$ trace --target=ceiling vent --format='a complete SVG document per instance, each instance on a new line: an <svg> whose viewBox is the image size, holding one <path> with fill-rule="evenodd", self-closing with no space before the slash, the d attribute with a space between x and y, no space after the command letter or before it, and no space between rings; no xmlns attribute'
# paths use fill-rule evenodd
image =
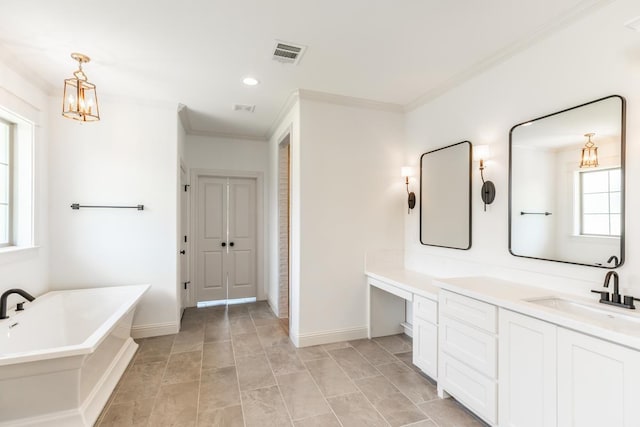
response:
<svg viewBox="0 0 640 427"><path fill-rule="evenodd" d="M306 49L306 47L304 46L286 42L276 41L273 51L273 57L272 59L283 63L292 64L298 64L300 60Z"/></svg>
<svg viewBox="0 0 640 427"><path fill-rule="evenodd" d="M255 105L254 105L234 104L232 108L233 108L234 111L240 111L249 112L251 113L255 111Z"/></svg>

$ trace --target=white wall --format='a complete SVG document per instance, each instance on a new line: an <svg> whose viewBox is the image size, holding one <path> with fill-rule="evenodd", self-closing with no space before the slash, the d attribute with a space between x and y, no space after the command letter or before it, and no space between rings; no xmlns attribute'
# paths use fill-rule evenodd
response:
<svg viewBox="0 0 640 427"><path fill-rule="evenodd" d="M300 211L292 214L299 215L300 227L300 272L299 281L291 284L299 293L299 331L292 337L295 342L303 346L326 341L366 336L366 288L363 273L366 252L378 250L402 250L403 219L406 215L406 195L400 171L403 160L403 113L353 106L334 104L302 96L300 103L300 140L298 146L298 157L294 157L293 162L299 161L299 181L292 181L299 189Z"/></svg>
<svg viewBox="0 0 640 427"><path fill-rule="evenodd" d="M175 106L143 105L101 100L100 109L102 121L84 124L57 117L51 121L49 160L49 207L51 227L50 278L52 288L57 289L148 283L152 286L141 302L134 319L134 332L138 335L168 333L177 331L177 213L177 118ZM70 209L70 204L75 203L90 205L145 205L144 211L117 209ZM54 111L60 99L50 98L50 108Z"/></svg>
<svg viewBox="0 0 640 427"><path fill-rule="evenodd" d="M640 295L640 227L634 219L640 211L640 192L637 187L640 177L640 146L634 142L640 137L640 120L637 115L640 102L640 34L623 27L623 23L639 14L637 0L618 0L565 28L505 62L481 74L434 100L407 114L406 121L407 143L407 160L416 164L421 153L430 149L467 139L476 144L490 144L493 156L487 165L486 176L496 184L497 195L494 204L482 211L478 166L474 162L473 205L473 246L468 252L421 246L418 240L418 216L408 216L405 225L405 265L409 268L441 276L455 276L487 274L564 291L572 290L584 294L601 284L606 270L512 257L508 251L508 132L513 125L611 94L620 94L627 99L627 131L626 222L627 248L625 265L621 269L621 286L628 292Z"/></svg>
<svg viewBox="0 0 640 427"><path fill-rule="evenodd" d="M0 106L9 110L35 123L35 156L34 160L35 178L34 210L35 220L35 243L40 247L18 252L0 253L0 275L2 282L0 293L11 288L22 288L36 297L48 291L48 224L47 201L48 194L47 187L47 154L49 139L47 133L49 124L47 95L40 89L21 77L19 73L0 62ZM9 307L20 301L17 297L9 298Z"/></svg>

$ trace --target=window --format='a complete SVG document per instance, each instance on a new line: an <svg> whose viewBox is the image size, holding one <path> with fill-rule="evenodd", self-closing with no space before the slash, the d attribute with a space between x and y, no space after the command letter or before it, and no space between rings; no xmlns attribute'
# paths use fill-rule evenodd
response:
<svg viewBox="0 0 640 427"><path fill-rule="evenodd" d="M580 234L594 236L620 236L621 232L621 168L616 168L609 169L580 172L580 205L581 209L580 220Z"/></svg>
<svg viewBox="0 0 640 427"><path fill-rule="evenodd" d="M11 202L12 188L11 170L12 140L12 124L0 119L0 247L10 246L12 243L12 206Z"/></svg>
<svg viewBox="0 0 640 427"><path fill-rule="evenodd" d="M36 247L36 226L34 217L35 193L34 157L35 149L35 127L34 122L0 106L0 253Z"/></svg>

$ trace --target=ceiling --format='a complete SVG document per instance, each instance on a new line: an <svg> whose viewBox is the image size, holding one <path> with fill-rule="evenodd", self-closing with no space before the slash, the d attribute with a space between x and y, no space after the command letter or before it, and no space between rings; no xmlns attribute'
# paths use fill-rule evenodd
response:
<svg viewBox="0 0 640 427"><path fill-rule="evenodd" d="M61 93L63 79L70 76L76 65L70 58L70 52L81 52L93 58L84 68L91 82L96 83L99 96L120 97L185 104L190 131L197 134L226 135L265 139L292 91L303 89L387 103L410 109L439 94L575 19L612 0L291 0L142 0L78 1L62 0L22 0L3 2L0 17L0 53L22 72L27 74L53 96ZM308 48L298 65L282 64L271 59L276 40L304 45ZM256 105L253 113L232 110L233 104ZM258 86L248 87L241 82L245 76L253 76L261 82Z"/></svg>

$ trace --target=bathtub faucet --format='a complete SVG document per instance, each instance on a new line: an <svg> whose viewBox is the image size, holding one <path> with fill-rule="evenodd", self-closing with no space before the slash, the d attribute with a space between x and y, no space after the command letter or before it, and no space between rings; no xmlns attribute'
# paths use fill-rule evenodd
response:
<svg viewBox="0 0 640 427"><path fill-rule="evenodd" d="M7 300L10 294L19 294L30 302L34 300L35 298L25 291L20 289L10 289L5 291L0 298L0 319L6 319L9 317L6 313L7 309ZM23 303L20 303L19 306L21 307Z"/></svg>

